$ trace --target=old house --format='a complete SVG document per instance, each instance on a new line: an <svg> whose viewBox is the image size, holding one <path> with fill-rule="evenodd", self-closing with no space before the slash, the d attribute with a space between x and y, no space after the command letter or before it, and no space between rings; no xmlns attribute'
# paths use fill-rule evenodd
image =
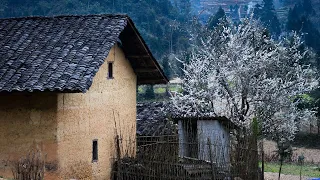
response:
<svg viewBox="0 0 320 180"><path fill-rule="evenodd" d="M80 173L86 173L93 179L110 179L112 159L115 155L115 136L119 134L124 143L129 139L135 139L136 131L136 87L140 84L152 84L167 83L167 79L129 17L125 15L90 15L86 16L29 17L18 18L0 19L0 176L11 176L10 162L26 155L30 147L36 146L43 152L47 154L46 161L50 166L46 171L46 179L57 179L57 177L70 178L68 171L75 167ZM129 151L125 148L132 148L134 154L135 147L123 146L122 151Z"/></svg>

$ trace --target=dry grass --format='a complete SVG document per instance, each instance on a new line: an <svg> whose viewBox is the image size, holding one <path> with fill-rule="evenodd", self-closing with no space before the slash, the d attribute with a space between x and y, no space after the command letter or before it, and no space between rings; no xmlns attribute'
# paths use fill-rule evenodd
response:
<svg viewBox="0 0 320 180"><path fill-rule="evenodd" d="M43 180L44 178L45 164L45 155L43 155L41 151L37 149L33 149L28 153L26 157L22 157L17 161L12 162L12 171L14 179L21 180L29 179L38 180Z"/></svg>
<svg viewBox="0 0 320 180"><path fill-rule="evenodd" d="M61 179L70 179L85 180L89 180L93 179L92 174L92 168L90 163L82 161L76 163L71 166L70 166L61 172L60 177L61 175Z"/></svg>
<svg viewBox="0 0 320 180"><path fill-rule="evenodd" d="M293 147L294 153L294 155L292 156L296 157L302 154L306 158L303 160L307 163L318 164L320 163L320 149L311 149L303 147ZM276 145L277 144L273 141L264 140L264 148L265 154L269 154L269 155L273 153L277 150Z"/></svg>

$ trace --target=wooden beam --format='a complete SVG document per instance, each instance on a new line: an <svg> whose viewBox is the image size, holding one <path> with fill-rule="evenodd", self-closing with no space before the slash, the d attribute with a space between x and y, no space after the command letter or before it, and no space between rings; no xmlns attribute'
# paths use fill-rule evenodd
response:
<svg viewBox="0 0 320 180"><path fill-rule="evenodd" d="M148 56L151 58L152 62L154 65L159 71L163 78L164 79L161 79L165 81L166 82L162 84L165 84L169 82L168 78L164 75L164 73L160 67L160 66L151 53L149 49L146 45L146 44L140 35L138 31L134 25L131 19L129 18L128 24L129 24L131 28L134 32L136 36L140 42L140 43L143 47Z"/></svg>
<svg viewBox="0 0 320 180"><path fill-rule="evenodd" d="M140 79L138 78L137 82L138 80L138 85L149 84L167 84L166 80L164 79Z"/></svg>
<svg viewBox="0 0 320 180"><path fill-rule="evenodd" d="M136 73L140 73L141 71L141 73L146 72L158 72L158 69L154 68L137 68L134 70Z"/></svg>
<svg viewBox="0 0 320 180"><path fill-rule="evenodd" d="M145 58L150 58L150 56L148 55L130 55L126 56L128 59L132 59L130 58L134 59Z"/></svg>

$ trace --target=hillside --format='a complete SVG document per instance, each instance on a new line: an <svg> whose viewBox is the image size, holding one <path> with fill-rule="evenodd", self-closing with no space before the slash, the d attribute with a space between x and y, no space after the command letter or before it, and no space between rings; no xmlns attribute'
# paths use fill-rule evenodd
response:
<svg viewBox="0 0 320 180"><path fill-rule="evenodd" d="M188 19L190 16L190 8L187 3L181 3L185 1L178 0L173 4L168 0L139 0L64 0L51 1L45 0L26 0L22 1L18 0L0 0L0 18L10 17L33 16L49 16L65 14L71 15L76 14L90 14L113 13L126 13L132 18L143 37L146 41L154 55L160 60L165 54L178 52L184 49L188 46L188 42L186 26L188 25Z"/></svg>
<svg viewBox="0 0 320 180"><path fill-rule="evenodd" d="M208 21L209 17L213 15L217 12L219 7L222 7L226 14L234 19L236 16L242 18L248 16L252 12L255 5L258 4L263 4L263 0L193 0L192 3L193 12L195 12L195 14L200 16L200 18L204 23ZM273 0L273 2L278 18L282 23L286 23L289 9L294 7L298 3L302 0ZM312 21L316 27L320 30L320 20L319 16L320 8L320 0L311 0L312 6L316 13L312 18Z"/></svg>
<svg viewBox="0 0 320 180"><path fill-rule="evenodd" d="M74 14L90 14L113 13L126 13L132 18L139 31L150 48L153 54L163 67L166 74L172 74L182 76L181 63L175 60L176 56L183 55L180 59L186 59L190 46L190 33L195 29L194 25L206 25L210 17L214 16L220 6L224 10L226 15L230 17L233 21L238 22L242 18L246 17L253 11L256 4L262 4L263 0L59 0L55 1L43 0L0 0L0 18L28 16L49 16L65 14L73 15ZM289 9L294 7L294 5L303 0L273 0L276 13L281 25L281 31L286 32L285 26L287 22ZM319 16L320 8L320 0L311 0L312 6L316 13L309 18L315 28L320 29L320 20ZM198 20L202 23L192 23L194 19ZM319 45L312 45L315 47Z"/></svg>

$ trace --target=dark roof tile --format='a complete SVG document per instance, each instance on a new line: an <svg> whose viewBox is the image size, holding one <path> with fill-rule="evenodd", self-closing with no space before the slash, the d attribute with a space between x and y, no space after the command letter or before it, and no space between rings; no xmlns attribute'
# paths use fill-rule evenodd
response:
<svg viewBox="0 0 320 180"><path fill-rule="evenodd" d="M113 45L120 39L128 42L125 48L130 49L134 48L135 44L130 44L131 40L121 39L120 35L127 28L132 28L126 31L127 35L121 37L131 38L133 31L137 37L133 40L141 39L129 17L125 15L89 15L87 16L68 16L46 17L29 17L5 19L0 19L0 91L31 91L38 90L43 91L47 90L52 91L69 91L86 92L91 85L94 76L104 61ZM155 83L166 82L165 76L143 41L141 46L147 48L146 54L150 55L149 61L159 70L155 75ZM136 60L129 59L131 64L136 63L140 60ZM137 72L138 82L140 76ZM139 68L136 64L133 68ZM129 22L130 26L126 26Z"/></svg>
<svg viewBox="0 0 320 180"><path fill-rule="evenodd" d="M99 15L95 16L71 16L49 17L32 17L5 19L0 19L0 59L0 91L25 91L42 90L78 91L85 92L91 84L94 76L103 62L112 46L116 43L116 40L125 27L127 20L127 16L121 15ZM85 76L85 72L90 72ZM108 41L101 38L105 37Z"/></svg>

